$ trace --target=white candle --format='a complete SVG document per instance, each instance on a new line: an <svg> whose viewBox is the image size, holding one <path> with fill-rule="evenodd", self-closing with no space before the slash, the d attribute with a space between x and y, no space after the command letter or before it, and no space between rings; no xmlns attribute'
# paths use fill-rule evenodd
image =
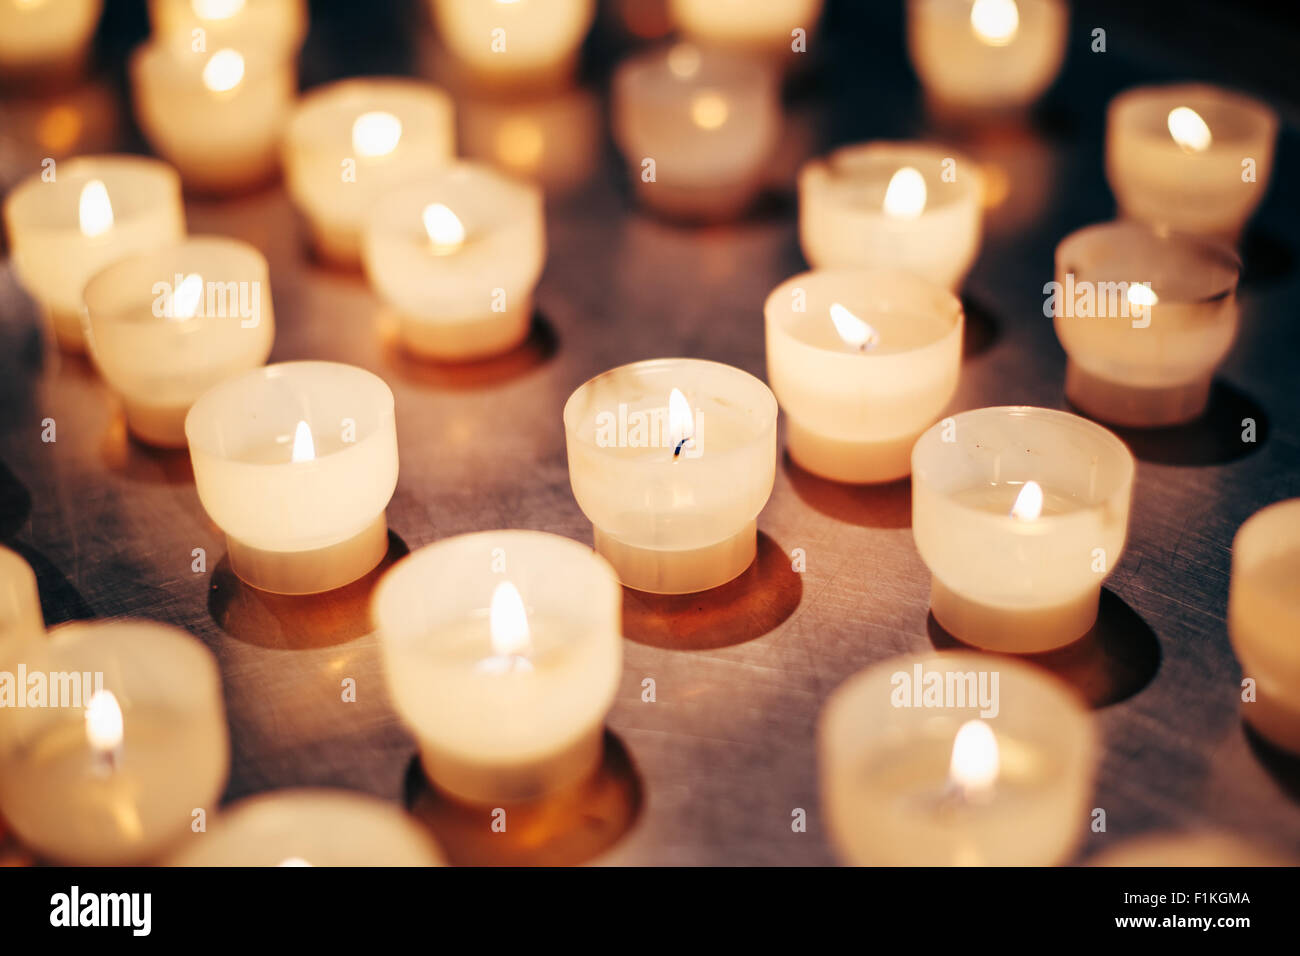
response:
<svg viewBox="0 0 1300 956"><path fill-rule="evenodd" d="M0 667L18 653L29 641L43 635L45 630L36 577L30 565L20 556L10 549L0 546Z"/></svg>
<svg viewBox="0 0 1300 956"><path fill-rule="evenodd" d="M702 45L735 48L752 54L782 58L790 56L797 41L801 39L803 52L808 49L808 43L820 17L823 4L822 0L669 0L670 15L681 31L691 40Z"/></svg>
<svg viewBox="0 0 1300 956"><path fill-rule="evenodd" d="M302 44L307 28L307 5L305 0L149 0L149 14L155 37L182 52L192 52L196 39L196 31L200 31L207 51L254 40L293 55Z"/></svg>
<svg viewBox="0 0 1300 956"><path fill-rule="evenodd" d="M541 86L557 86L569 83L576 68L578 51L595 15L595 0L429 0L430 10L441 40L476 85L537 89Z"/></svg>
<svg viewBox="0 0 1300 956"><path fill-rule="evenodd" d="M102 0L0 0L0 74L18 81L75 73L80 70L102 10Z"/></svg>
<svg viewBox="0 0 1300 956"><path fill-rule="evenodd" d="M1098 854L1087 862L1093 866L1120 867L1233 867L1294 866L1294 862L1266 848L1249 843L1231 835L1204 830L1187 832L1150 834L1131 839Z"/></svg>

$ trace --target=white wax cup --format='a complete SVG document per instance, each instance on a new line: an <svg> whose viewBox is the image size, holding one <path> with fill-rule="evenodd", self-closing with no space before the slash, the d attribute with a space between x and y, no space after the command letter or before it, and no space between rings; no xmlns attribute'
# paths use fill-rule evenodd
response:
<svg viewBox="0 0 1300 956"><path fill-rule="evenodd" d="M127 426L141 441L163 447L186 447L185 418L192 403L207 389L221 380L265 363L275 336L267 260L257 249L241 241L217 236L192 236L178 242L115 261L90 280L84 289L86 338L96 366L123 403Z"/></svg>
<svg viewBox="0 0 1300 956"><path fill-rule="evenodd" d="M39 172L25 178L6 198L3 214L18 280L43 309L62 348L78 352L84 348L81 317L83 287L89 278L116 259L182 238L186 230L179 178L173 168L156 160L129 156L105 155L70 158L57 164L54 179L47 182ZM104 219L103 198L106 193L112 216Z"/></svg>
<svg viewBox="0 0 1300 956"><path fill-rule="evenodd" d="M723 219L737 215L749 205L761 187L763 174L777 143L781 122L774 72L760 62L718 50L705 50L684 42L636 56L620 65L614 75L612 92L613 134L628 166L639 197L652 208L674 217L705 220Z"/></svg>
<svg viewBox="0 0 1300 956"><path fill-rule="evenodd" d="M669 13L676 25L689 39L702 45L732 48L759 55L786 57L792 53L797 31L803 31L804 50L822 12L823 0L668 0Z"/></svg>
<svg viewBox="0 0 1300 956"><path fill-rule="evenodd" d="M545 262L546 248L543 194L537 186L516 181L482 164L460 161L424 178L385 193L369 214L362 237L362 260L371 286L397 311L401 344L416 355L450 362L478 359L512 349L527 337L533 316L533 293Z"/></svg>
<svg viewBox="0 0 1300 956"><path fill-rule="evenodd" d="M78 69L87 51L102 10L102 0L4 0L0 5L0 76L10 76L16 79Z"/></svg>
<svg viewBox="0 0 1300 956"><path fill-rule="evenodd" d="M302 45L307 29L307 0L149 0L149 14L154 36L181 52L193 51L197 32L201 30L205 48L209 51L255 39L294 55Z"/></svg>
<svg viewBox="0 0 1300 956"><path fill-rule="evenodd" d="M0 667L31 640L42 636L45 630L36 578L33 569L22 557L10 549L0 546Z"/></svg>
<svg viewBox="0 0 1300 956"><path fill-rule="evenodd" d="M1234 537L1228 615L1229 634L1244 677L1255 680L1255 701L1242 703L1242 713L1255 729L1273 744L1300 755L1300 499L1291 499L1263 508L1244 523Z"/></svg>
<svg viewBox="0 0 1300 956"><path fill-rule="evenodd" d="M198 495L209 516L226 534L231 566L239 577L252 586L275 593L309 594L338 588L367 574L377 566L388 550L385 510L397 483L398 459L392 391L380 378L360 368L332 362L304 361L269 365L226 380L204 393L192 406L185 425Z"/></svg>
<svg viewBox="0 0 1300 956"><path fill-rule="evenodd" d="M523 99L485 96L471 100L459 99L458 119L461 147L465 156L494 165L513 176L538 183L548 193L566 193L590 180L605 148L603 108L598 98L589 90L574 89L550 95Z"/></svg>
<svg viewBox="0 0 1300 956"><path fill-rule="evenodd" d="M286 189L309 223L316 250L327 260L354 266L360 262L360 233L367 213L384 192L435 170L455 157L455 132L452 101L443 90L426 83L403 78L362 78L343 80L314 89L301 99L286 130L282 149Z"/></svg>
<svg viewBox="0 0 1300 956"><path fill-rule="evenodd" d="M423 766L434 785L465 802L493 804L533 799L569 786L589 776L602 758L604 717L614 699L621 675L621 591L612 568L585 546L558 536L532 531L489 531L454 537L420 549L400 561L382 579L373 598L372 615L381 642L388 684L396 708L419 741Z"/></svg>
<svg viewBox="0 0 1300 956"><path fill-rule="evenodd" d="M1279 122L1276 112L1264 103L1242 94L1205 84L1174 84L1137 87L1117 95L1107 110L1106 175L1122 215L1163 228L1215 236L1234 242L1266 193L1271 175Z"/></svg>
<svg viewBox="0 0 1300 956"><path fill-rule="evenodd" d="M62 863L97 865L134 864L153 860L190 830L195 809L214 814L229 771L229 747L218 667L211 653L194 637L172 627L142 620L69 624L55 629L47 639L29 644L16 665L26 677L24 704L5 707L0 725L0 810L22 842L44 857ZM44 704L34 703L36 685L45 687Z"/></svg>
<svg viewBox="0 0 1300 956"><path fill-rule="evenodd" d="M995 651L1036 653L1062 646L1082 637L1096 621L1102 582L1119 562L1125 543L1135 461L1125 445L1102 426L1066 412L1023 406L976 408L940 422L919 437L912 455L913 534L919 553L932 572L931 612L948 633L971 645Z"/></svg>
<svg viewBox="0 0 1300 956"><path fill-rule="evenodd" d="M256 36L233 46L199 52L179 51L157 40L141 45L132 56L130 66L133 100L138 122L154 150L178 167L187 187L204 193L224 193L253 188L271 179L278 168L280 136L288 121L296 93L296 65L294 56Z"/></svg>
<svg viewBox="0 0 1300 956"><path fill-rule="evenodd" d="M798 182L800 239L805 259L815 268L904 268L954 291L961 285L978 251L981 234L982 179L977 163L944 147L920 143L880 141L840 148L825 158L808 162L800 171Z"/></svg>
<svg viewBox="0 0 1300 956"><path fill-rule="evenodd" d="M936 420L955 392L960 368L964 315L954 295L907 272L830 270L801 273L783 283L770 294L765 304L768 380L787 417L787 447L792 458L805 469L832 480L857 483L893 481L910 473L912 448L918 436ZM847 340L836 325L834 314L854 325ZM872 339L862 343L855 330ZM847 321L838 308L852 313Z"/></svg>
<svg viewBox="0 0 1300 956"><path fill-rule="evenodd" d="M1086 830L1097 747L1092 719L1075 692L1050 674L1017 660L962 650L892 658L860 672L835 690L820 716L818 734L820 789L833 844L846 864L875 866L1002 865L1046 866L1063 863ZM983 732L971 735L965 726L972 722Z"/></svg>
<svg viewBox="0 0 1300 956"><path fill-rule="evenodd" d="M1060 0L907 0L907 43L910 60L933 104L943 111L1001 111L1025 108L1039 98L1057 77L1064 59L1069 16L1066 4Z"/></svg>
<svg viewBox="0 0 1300 956"><path fill-rule="evenodd" d="M768 500L775 477L777 403L770 389L748 373L721 363L691 359L657 359L618 367L587 381L570 396L563 411L570 478L576 501L592 523L596 551L612 563L624 586L655 593L690 593L720 586L744 572L756 558L756 517ZM690 410L685 424L673 404Z"/></svg>
<svg viewBox="0 0 1300 956"><path fill-rule="evenodd" d="M1232 249L1213 240L1153 230L1139 223L1122 221L1088 226L1066 237L1057 247L1055 300L1050 295L1044 311L1053 315L1058 338L1069 357L1065 389L1071 403L1093 417L1123 426L1152 427L1180 424L1196 418L1206 409L1214 372L1226 356L1235 337L1239 318L1236 291L1241 265ZM1134 285L1150 285L1134 292Z"/></svg>
<svg viewBox="0 0 1300 956"><path fill-rule="evenodd" d="M443 865L442 855L430 835L414 819L396 807L369 795L325 788L282 789L244 799L217 815L207 831L186 839L184 849L168 861L170 865L213 867L323 866L377 866L414 867Z"/></svg>
<svg viewBox="0 0 1300 956"><path fill-rule="evenodd" d="M595 0L428 0L430 11L443 43L478 85L516 88L561 85L570 82L576 68L578 52L595 16Z"/></svg>

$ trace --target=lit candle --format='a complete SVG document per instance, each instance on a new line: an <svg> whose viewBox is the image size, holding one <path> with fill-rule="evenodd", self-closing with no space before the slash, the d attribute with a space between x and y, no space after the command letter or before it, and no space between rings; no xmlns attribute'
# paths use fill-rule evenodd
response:
<svg viewBox="0 0 1300 956"><path fill-rule="evenodd" d="M429 833L412 818L393 805L367 795L341 790L315 788L278 790L244 799L218 815L207 832L198 833L184 840L184 848L169 860L169 865L214 867L327 866L381 866L414 867L443 865L442 855Z"/></svg>
<svg viewBox="0 0 1300 956"><path fill-rule="evenodd" d="M1255 681L1255 699L1242 705L1243 715L1263 736L1281 748L1300 755L1300 623L1300 499L1291 499L1263 508L1244 523L1234 537L1228 616L1229 634L1245 678Z"/></svg>
<svg viewBox="0 0 1300 956"><path fill-rule="evenodd" d="M283 152L286 186L295 204L307 219L317 251L327 260L349 265L360 264L360 230L366 213L383 192L434 170L455 157L455 131L452 101L442 90L423 82L396 78L346 79L311 91L300 102L285 133Z"/></svg>
<svg viewBox="0 0 1300 956"><path fill-rule="evenodd" d="M635 56L618 67L612 84L613 135L629 168L638 196L650 207L675 217L709 220L733 217L749 206L762 184L762 176L778 140L781 123L774 73L759 63L720 51L683 43Z"/></svg>
<svg viewBox="0 0 1300 956"><path fill-rule="evenodd" d="M917 437L937 419L957 388L964 318L960 303L951 293L903 271L814 271L798 275L777 286L765 303L768 380L787 417L787 447L792 458L802 467L823 477L846 482L883 482L905 477L911 470L911 451Z"/></svg>
<svg viewBox="0 0 1300 956"><path fill-rule="evenodd" d="M363 369L333 362L302 361L274 364L228 379L205 392L191 407L185 425L198 495L209 516L225 532L232 570L249 585L275 593L304 594L336 589L363 576L377 566L388 550L386 507L396 486L398 464L393 394L382 380Z"/></svg>
<svg viewBox="0 0 1300 956"><path fill-rule="evenodd" d="M1054 319L1057 334L1068 356L1065 391L1072 404L1091 416L1120 425L1142 427L1175 425L1197 418L1206 408L1214 372L1229 352L1240 318L1235 294L1241 266L1232 249L1211 240L1156 231L1138 223L1123 221L1089 226L1066 237L1056 248L1056 283L1043 311Z"/></svg>
<svg viewBox="0 0 1300 956"><path fill-rule="evenodd" d="M1235 92L1204 84L1174 84L1141 87L1123 92L1112 100L1107 113L1106 167L1108 180L1122 214L1158 227L1217 236L1234 242L1268 189L1278 129L1277 113L1262 102Z"/></svg>
<svg viewBox="0 0 1300 956"><path fill-rule="evenodd" d="M565 788L589 776L602 758L604 717L614 699L621 675L621 590L610 566L586 547L563 537L531 531L491 531L457 536L423 548L397 563L382 579L373 598L372 615L380 639L388 683L395 705L418 740L424 769L436 787L466 802L491 804L532 799Z"/></svg>
<svg viewBox="0 0 1300 956"><path fill-rule="evenodd" d="M487 97L472 100L460 99L458 117L464 155L493 165L514 176L536 182L549 193L564 193L590 180L605 147L602 108L598 98L589 90L575 89L544 98L531 98L525 101Z"/></svg>
<svg viewBox="0 0 1300 956"><path fill-rule="evenodd" d="M1057 0L907 0L907 39L910 58L931 102L940 110L979 111L1023 108L1037 100L1056 78L1064 59L1069 14L1065 2Z"/></svg>
<svg viewBox="0 0 1300 956"><path fill-rule="evenodd" d="M756 55L784 58L791 54L800 38L797 31L802 31L802 50L806 52L809 39L822 12L823 0L669 0L669 12L674 22L689 39L702 45L732 48Z"/></svg>
<svg viewBox="0 0 1300 956"><path fill-rule="evenodd" d="M986 649L1018 653L1044 652L1083 637L1096 621L1102 582L1119 561L1125 542L1135 463L1126 446L1109 431L1083 418L1055 410L1020 406L976 409L939 422L919 437L912 454L913 533L919 553L932 572L931 610L938 623L959 640Z"/></svg>
<svg viewBox="0 0 1300 956"><path fill-rule="evenodd" d="M958 289L977 253L980 244L982 179L976 163L948 149L919 143L875 142L841 148L826 158L811 161L801 169L798 182L800 239L805 258L816 268L905 268L939 285Z"/></svg>
<svg viewBox="0 0 1300 956"><path fill-rule="evenodd" d="M1092 857L1088 862L1091 866L1120 867L1235 867L1296 866L1295 862L1274 852L1227 834L1210 831L1149 834L1125 841Z"/></svg>
<svg viewBox="0 0 1300 956"><path fill-rule="evenodd" d="M149 252L118 260L93 277L85 286L86 337L97 368L122 401L128 428L143 442L163 447L185 447L184 418L196 398L217 382L266 362L275 335L267 261L254 247L237 240L214 236L194 236Z"/></svg>
<svg viewBox="0 0 1300 956"><path fill-rule="evenodd" d="M101 13L102 0L0 0L0 74L18 81L43 76L74 74L80 70Z"/></svg>
<svg viewBox="0 0 1300 956"><path fill-rule="evenodd" d="M453 361L477 359L509 350L527 338L533 315L533 292L546 259L543 195L538 187L516 181L481 164L461 161L413 183L388 191L375 205L363 230L362 260L371 285L398 312L400 340L407 349L422 357Z"/></svg>
<svg viewBox="0 0 1300 956"><path fill-rule="evenodd" d="M0 546L0 666L21 650L30 639L41 636L45 631L36 577L30 565L20 556L10 549Z"/></svg>
<svg viewBox="0 0 1300 956"><path fill-rule="evenodd" d="M305 0L149 0L149 12L154 36L183 52L192 52L196 30L202 30L206 49L213 50L254 40L294 55L302 44L307 28L307 5Z"/></svg>
<svg viewBox="0 0 1300 956"><path fill-rule="evenodd" d="M171 167L152 159L111 155L73 158L58 164L55 178L47 182L39 172L26 178L9 194L4 205L4 216L16 272L21 284L41 306L61 347L77 352L84 348L81 320L83 287L89 278L113 260L179 239L186 233L179 178Z"/></svg>
<svg viewBox="0 0 1300 956"><path fill-rule="evenodd" d="M0 810L22 842L39 854L57 862L96 865L134 864L153 860L189 830L196 810L214 813L227 778L229 751L219 674L215 660L201 642L185 632L152 622L73 623L53 630L49 639L29 644L19 661L27 677L24 704L6 708L0 727ZM43 705L32 699L37 685L46 691Z"/></svg>
<svg viewBox="0 0 1300 956"><path fill-rule="evenodd" d="M564 413L570 480L577 503L592 523L596 551L611 562L625 586L656 593L689 593L719 586L745 572L756 556L756 517L768 500L775 477L777 403L768 387L748 373L720 363L690 359L658 359L621 366L587 381L568 398Z"/></svg>
<svg viewBox="0 0 1300 956"><path fill-rule="evenodd" d="M818 734L820 788L833 844L844 862L854 865L1013 865L1042 866L1063 863L1085 831L1097 746L1091 717L1073 690L1044 671L1012 659L959 651L892 658L859 673L835 690L820 716Z"/></svg>
<svg viewBox="0 0 1300 956"><path fill-rule="evenodd" d="M441 40L475 84L534 89L544 86L556 87L570 82L576 68L578 51L595 15L595 0L429 0L430 10Z"/></svg>

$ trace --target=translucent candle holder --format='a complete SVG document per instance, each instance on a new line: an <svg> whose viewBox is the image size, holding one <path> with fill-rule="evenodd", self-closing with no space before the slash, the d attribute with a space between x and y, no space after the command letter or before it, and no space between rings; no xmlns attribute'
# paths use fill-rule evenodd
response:
<svg viewBox="0 0 1300 956"><path fill-rule="evenodd" d="M802 166L798 179L800 240L805 259L817 269L870 268L905 268L939 285L956 290L961 285L980 247L982 178L976 163L948 148L919 143L882 141L844 147Z"/></svg>
<svg viewBox="0 0 1300 956"><path fill-rule="evenodd" d="M614 566L624 586L655 593L691 593L719 586L742 574L756 558L757 516L769 499L775 476L777 403L769 387L748 373L721 363L689 359L657 359L621 366L587 381L570 396L563 411L571 486L578 504L592 522L595 549ZM680 393L679 407L689 408L689 424L674 426L674 391Z"/></svg>
<svg viewBox="0 0 1300 956"><path fill-rule="evenodd" d="M296 55L307 33L308 15L306 0L149 0L149 14L154 36L180 52L187 53L193 50L195 30L203 30L206 50L211 51L240 44L254 38L289 55Z"/></svg>
<svg viewBox="0 0 1300 956"><path fill-rule="evenodd" d="M732 218L749 206L762 186L763 176L780 134L781 122L774 71L759 62L719 50L706 50L685 43L641 54L621 64L614 75L612 91L613 134L627 164L639 199L651 208L674 218L708 221Z"/></svg>
<svg viewBox="0 0 1300 956"><path fill-rule="evenodd" d="M35 573L26 560L10 549L0 546L0 667L25 647L28 642L43 636L45 629Z"/></svg>
<svg viewBox="0 0 1300 956"><path fill-rule="evenodd" d="M621 591L612 568L588 548L566 538L532 531L492 531L457 536L420 549L396 564L379 583L371 610L380 639L388 685L397 709L418 740L425 772L439 789L466 803L493 805L534 799L574 785L592 774L603 755L603 720L615 697L621 675ZM502 589L508 589L514 601L502 601Z"/></svg>
<svg viewBox="0 0 1300 956"><path fill-rule="evenodd" d="M795 30L804 30L805 47L814 32L822 12L823 0L668 0L669 15L681 32L690 40L703 46L726 48L751 55L783 59L792 57Z"/></svg>
<svg viewBox="0 0 1300 956"><path fill-rule="evenodd" d="M185 426L198 496L212 521L225 532L232 570L250 586L275 593L306 594L336 589L369 573L388 552L386 507L396 487L398 463L393 394L383 380L363 369L333 362L300 361L265 366L224 381L205 392L190 409Z"/></svg>
<svg viewBox="0 0 1300 956"><path fill-rule="evenodd" d="M1275 503L1257 512L1242 525L1234 538L1228 612L1229 633L1244 676L1255 680L1256 700L1242 704L1242 714L1261 735L1288 752L1300 754L1300 589L1300 498Z"/></svg>
<svg viewBox="0 0 1300 956"><path fill-rule="evenodd" d="M64 0L58 3L7 2L0 5L0 77L18 84L51 77L74 76L80 72L102 11L102 0Z"/></svg>
<svg viewBox="0 0 1300 956"><path fill-rule="evenodd" d="M1239 318L1236 293L1241 264L1229 246L1197 237L1157 232L1139 223L1123 221L1088 226L1066 237L1056 248L1057 301L1052 308L1057 335L1068 356L1065 390L1070 402L1090 416L1119 425L1138 427L1170 426L1193 420L1205 411L1215 370L1225 358L1235 337ZM1149 290L1132 291L1134 284L1149 284Z"/></svg>
<svg viewBox="0 0 1300 956"><path fill-rule="evenodd" d="M768 380L787 417L787 450L798 465L822 477L849 483L886 482L910 474L912 448L920 434L934 422L955 393L960 367L964 317L960 303L951 293L907 272L826 270L801 273L783 283L770 294L765 304ZM870 345L843 337L832 316L835 309L846 309L876 337Z"/></svg>
<svg viewBox="0 0 1300 956"><path fill-rule="evenodd" d="M417 356L444 361L469 361L504 352L520 344L528 336L533 316L533 293L545 263L546 247L543 194L537 186L520 182L479 163L457 162L429 176L386 192L369 214L362 238L362 260L369 283L397 312L400 343ZM429 233L431 221L436 229L452 231L449 235ZM435 220L424 214L433 208L441 213Z"/></svg>
<svg viewBox="0 0 1300 956"><path fill-rule="evenodd" d="M432 18L444 46L450 51L474 85L518 89L556 88L571 83L577 66L578 53L595 16L595 0L428 0Z"/></svg>
<svg viewBox="0 0 1300 956"><path fill-rule="evenodd" d="M961 650L891 658L856 674L834 691L818 720L818 752L820 790L833 845L846 864L866 866L1049 866L1066 861L1086 829L1098 745L1091 716L1073 690L1045 671L1012 659ZM954 752L963 746L959 734L969 722L984 725L991 740L960 758ZM990 707L975 701L984 687Z"/></svg>
<svg viewBox="0 0 1300 956"><path fill-rule="evenodd" d="M267 261L257 249L241 241L217 236L193 236L176 243L116 261L92 278L85 287L85 335L97 368L121 400L130 432L146 444L178 448L186 446L185 419L192 403L213 384L266 362L274 340L274 321Z"/></svg>
<svg viewBox="0 0 1300 956"><path fill-rule="evenodd" d="M931 611L940 625L963 642L985 649L1016 653L1038 653L1071 643L1088 632L1096 621L1102 583L1119 561L1125 544L1135 462L1126 445L1103 427L1067 412L1024 406L978 408L941 421L919 437L912 455L913 533L919 553L932 572Z"/></svg>
<svg viewBox="0 0 1300 956"><path fill-rule="evenodd" d="M1235 242L1267 191L1272 172L1279 123L1277 113L1268 105L1242 94L1205 84L1171 84L1131 88L1112 99L1107 112L1106 174L1122 215L1165 229L1208 235Z"/></svg>
<svg viewBox="0 0 1300 956"><path fill-rule="evenodd" d="M29 176L11 191L4 204L4 217L15 270L20 283L39 304L60 346L72 352L85 349L82 329L83 289L88 279L116 259L181 239L186 231L179 176L173 168L156 160L129 156L107 155L78 157L59 162L55 179L46 183L39 172ZM104 194L111 210L103 209Z"/></svg>
<svg viewBox="0 0 1300 956"><path fill-rule="evenodd" d="M143 620L68 624L53 630L48 639L29 644L18 665L28 675L45 674L49 693L46 704L8 707L0 724L0 810L21 841L41 856L63 864L124 865L153 861L189 831L196 808L214 814L229 772L229 748L219 672L215 659L199 640L175 628Z"/></svg>
<svg viewBox="0 0 1300 956"><path fill-rule="evenodd" d="M397 77L347 79L316 88L301 99L286 130L282 152L286 186L293 201L306 218L317 253L328 261L349 266L360 265L361 228L371 207L386 191L436 170L455 157L455 126L452 100L443 90L426 83Z"/></svg>

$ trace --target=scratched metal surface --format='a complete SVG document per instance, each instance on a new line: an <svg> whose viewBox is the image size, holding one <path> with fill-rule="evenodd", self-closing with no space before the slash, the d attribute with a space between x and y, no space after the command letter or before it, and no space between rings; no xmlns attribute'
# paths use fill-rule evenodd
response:
<svg viewBox="0 0 1300 956"><path fill-rule="evenodd" d="M234 764L226 800L291 784L360 789L416 808L458 861L823 865L833 860L818 809L814 740L817 714L831 690L854 671L888 656L952 643L928 618L928 574L911 541L908 483L868 490L831 486L782 461L761 525L761 559L743 579L715 593L669 600L627 595L624 679L608 722L612 742L602 778L565 806L523 815L529 832L510 844L487 841L485 817L439 803L410 773L415 744L390 707L365 609L372 578L323 599L275 599L240 586L223 560L224 541L198 504L186 455L152 453L127 439L112 397L87 364L42 348L33 312L6 263L0 274L0 537L35 563L48 620L137 615L186 627L217 654L224 678ZM800 269L791 185L796 162L833 144L878 136L934 136L903 54L897 11L869 12L833 4L816 64L793 84L783 154L773 165L771 195L742 223L699 230L662 223L634 208L603 129L594 131L591 175L548 203L549 261L538 292L539 324L527 347L501 360L462 370L417 365L386 345L384 313L361 277L324 270L308 258L291 208L279 186L237 200L189 203L190 230L234 235L256 244L270 259L278 332L272 360L312 357L352 362L382 375L395 391L402 474L388 514L396 555L450 535L488 528L535 528L590 542L590 531L569 490L560 413L567 394L588 377L616 364L670 353L722 360L763 376L762 299L775 284ZM1297 396L1300 215L1294 109L1284 101L1285 131L1272 191L1247 240L1242 335L1223 371L1208 420L1170 435L1128 435L1140 460L1127 552L1108 584L1098 631L1079 645L1038 659L1092 699L1105 747L1093 804L1108 810L1109 832L1082 838L1080 859L1137 832L1209 825L1300 853L1300 770L1244 732L1237 706L1238 671L1224 626L1232 533L1258 506L1300 493L1300 401ZM1078 22L1069 62L1040 119L1014 130L947 137L1009 172L1010 196L991 212L986 239L966 289L971 339L953 409L1018 402L1061 407L1064 357L1040 308L1056 241L1070 229L1113 213L1102 172L1101 119L1107 97L1130 82L1188 72L1174 51L1141 63L1123 57L1141 33L1117 22L1106 59L1090 56ZM317 25L304 62L304 83L355 70L344 42ZM1257 444L1240 443L1242 417L1261 422ZM596 92L613 46L592 54ZM340 701L341 678L357 679L357 702ZM56 419L58 442L41 443L41 419ZM808 832L791 832L792 809L808 810ZM211 556L207 573L191 571L192 548ZM793 573L787 554L804 548L807 571ZM643 678L655 678L657 701L641 702Z"/></svg>

